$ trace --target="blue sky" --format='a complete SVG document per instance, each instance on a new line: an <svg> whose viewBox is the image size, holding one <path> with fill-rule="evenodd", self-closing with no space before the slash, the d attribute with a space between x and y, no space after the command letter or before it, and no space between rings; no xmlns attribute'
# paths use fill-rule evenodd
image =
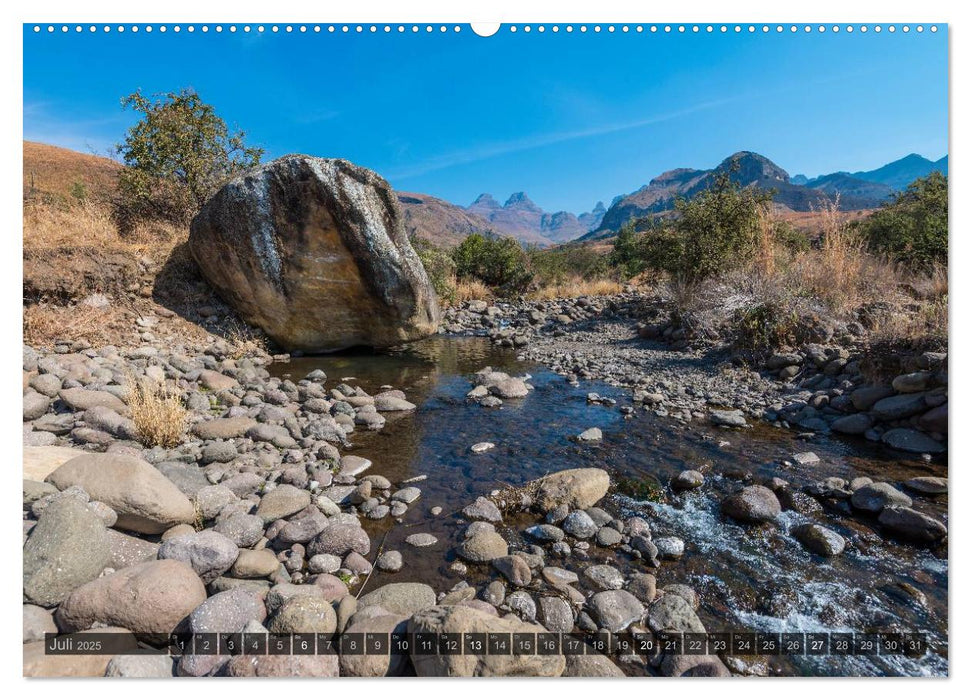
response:
<svg viewBox="0 0 971 700"><path fill-rule="evenodd" d="M502 201L513 191L525 190L544 209L580 212L639 187L661 172L676 167L711 167L738 149L761 152L794 175L871 169L914 151L935 160L948 152L947 32L943 24L937 33L741 33L545 33L502 30L488 39L474 35L466 25L460 33L264 33L99 33L24 32L24 138L102 154L121 140L134 115L121 111L119 98L137 89L152 93L191 87L273 158L291 152L349 159L383 174L396 189L431 194L466 206L483 191Z"/></svg>

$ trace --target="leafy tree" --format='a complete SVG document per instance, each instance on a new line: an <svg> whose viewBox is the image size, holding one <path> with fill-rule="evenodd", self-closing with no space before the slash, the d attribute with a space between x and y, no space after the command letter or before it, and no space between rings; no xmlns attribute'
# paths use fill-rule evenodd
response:
<svg viewBox="0 0 971 700"><path fill-rule="evenodd" d="M533 274L529 268L529 260L527 254L517 240L507 237L492 237L477 233L468 235L453 251L452 255L456 268L456 274L459 279L476 279L504 294L514 294L524 292L532 280Z"/></svg>
<svg viewBox="0 0 971 700"><path fill-rule="evenodd" d="M859 225L871 250L885 255L914 269L927 269L936 264L946 264L948 253L948 184L947 177L936 171L927 176L914 181L890 203L886 204Z"/></svg>
<svg viewBox="0 0 971 700"><path fill-rule="evenodd" d="M122 107L141 114L139 121L128 130L124 142L116 147L125 164L119 183L122 220L158 218L186 224L205 202L226 180L259 163L263 149L246 146L243 131L231 132L221 117L190 88L149 97L138 91L122 99Z"/></svg>
<svg viewBox="0 0 971 700"><path fill-rule="evenodd" d="M440 300L450 303L454 301L456 288L454 284L456 265L449 253L437 247L427 240L417 236L412 236L411 241L413 247L421 261L432 284Z"/></svg>
<svg viewBox="0 0 971 700"><path fill-rule="evenodd" d="M750 187L741 187L731 176L731 170L717 175L712 186L689 200L679 198L675 203L676 216L672 224L647 236L645 243L644 260L648 266L668 272L686 283L691 284L724 272L750 259L756 250L760 235L760 217L762 209L772 200L772 192Z"/></svg>

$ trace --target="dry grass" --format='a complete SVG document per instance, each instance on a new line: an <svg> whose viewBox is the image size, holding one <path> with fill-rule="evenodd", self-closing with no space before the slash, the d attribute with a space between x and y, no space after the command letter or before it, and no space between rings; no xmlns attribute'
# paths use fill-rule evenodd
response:
<svg viewBox="0 0 971 700"><path fill-rule="evenodd" d="M238 360L245 357L262 356L269 354L268 340L261 332L233 318L224 332L224 337L232 346L231 358Z"/></svg>
<svg viewBox="0 0 971 700"><path fill-rule="evenodd" d="M86 154L46 144L23 141L23 190L25 199L64 202L73 200L72 192L78 185L82 185L88 197L95 200L105 200L114 192L122 167L120 163L109 158L92 154Z"/></svg>
<svg viewBox="0 0 971 700"><path fill-rule="evenodd" d="M463 280L456 283L454 298L456 303L473 300L491 300L494 296L493 291L485 284L477 280Z"/></svg>
<svg viewBox="0 0 971 700"><path fill-rule="evenodd" d="M623 285L615 280L605 279L597 279L591 280L576 278L555 283L544 286L533 292L529 296L534 299L555 299L585 296L605 296L617 294L623 291Z"/></svg>
<svg viewBox="0 0 971 700"><path fill-rule="evenodd" d="M168 448L178 446L186 430L189 414L179 395L162 383L144 378L129 376L127 380L127 392L126 401L131 411L136 430L142 443L151 447L158 446Z"/></svg>
<svg viewBox="0 0 971 700"><path fill-rule="evenodd" d="M119 334L130 328L131 324L125 311L116 307L96 308L80 304L72 306L62 306L46 304L37 304L23 307L23 324L24 342L33 346L40 347L52 345L56 342L72 343L83 339L95 346L109 344L116 341Z"/></svg>

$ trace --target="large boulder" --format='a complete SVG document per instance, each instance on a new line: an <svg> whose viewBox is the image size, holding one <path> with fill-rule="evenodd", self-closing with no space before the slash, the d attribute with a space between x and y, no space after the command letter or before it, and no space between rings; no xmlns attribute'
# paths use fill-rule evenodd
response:
<svg viewBox="0 0 971 700"><path fill-rule="evenodd" d="M357 608L362 609L374 606L380 607L388 613L407 616L436 605L436 598L434 590L428 585L421 583L402 582L387 584L360 597Z"/></svg>
<svg viewBox="0 0 971 700"><path fill-rule="evenodd" d="M94 580L74 590L60 605L56 614L57 627L65 631L86 630L97 624L120 626L151 639L166 639L206 597L205 585L189 565L175 560L161 560L137 565Z"/></svg>
<svg viewBox="0 0 971 700"><path fill-rule="evenodd" d="M358 345L389 346L431 335L437 331L440 315L437 298L421 262L409 243L395 196L387 182L373 172L343 160L290 155L256 168L228 183L207 202L191 224L189 246L205 277L247 322L260 327L278 344L290 350L331 351Z"/></svg>
<svg viewBox="0 0 971 700"><path fill-rule="evenodd" d="M45 509L23 548L23 600L43 606L51 606L60 603L71 591L98 577L108 562L110 550L108 536L103 522L88 506L73 498L61 497Z"/></svg>
<svg viewBox="0 0 971 700"><path fill-rule="evenodd" d="M146 534L159 534L179 523L193 523L196 513L191 502L175 485L153 466L138 457L121 454L86 454L67 461L50 474L47 480L61 490L74 486L81 486L92 498L108 505L118 514L116 527Z"/></svg>

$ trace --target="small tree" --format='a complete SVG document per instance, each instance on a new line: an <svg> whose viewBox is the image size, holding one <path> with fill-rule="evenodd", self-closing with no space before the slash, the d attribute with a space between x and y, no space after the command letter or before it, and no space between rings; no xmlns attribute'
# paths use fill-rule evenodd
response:
<svg viewBox="0 0 971 700"><path fill-rule="evenodd" d="M885 205L859 225L871 250L885 255L914 269L928 269L937 264L946 264L948 253L948 178L939 172L934 172L926 177L915 180L891 202Z"/></svg>
<svg viewBox="0 0 971 700"><path fill-rule="evenodd" d="M454 250L452 256L456 266L456 274L459 279L476 279L504 294L509 295L524 292L534 277L529 268L529 259L519 242L509 237L491 237L476 233L468 235Z"/></svg>
<svg viewBox="0 0 971 700"><path fill-rule="evenodd" d="M625 277L633 277L643 272L647 265L644 256L644 235L636 231L634 219L630 218L619 230L609 257L609 265L618 268Z"/></svg>
<svg viewBox="0 0 971 700"><path fill-rule="evenodd" d="M732 170L717 174L712 186L689 200L679 198L675 203L676 217L670 226L652 233L645 240L645 262L651 267L667 271L683 282L692 284L726 271L751 259L760 239L760 223L763 209L772 199L772 192L752 187L741 187L731 176Z"/></svg>
<svg viewBox="0 0 971 700"><path fill-rule="evenodd" d="M124 142L116 147L126 166L119 180L122 221L150 218L159 218L186 224L205 202L226 180L259 163L263 149L245 146L244 131L231 132L212 106L203 102L194 90L185 90L147 97L138 91L122 99L122 106L141 114L139 121L128 130Z"/></svg>

